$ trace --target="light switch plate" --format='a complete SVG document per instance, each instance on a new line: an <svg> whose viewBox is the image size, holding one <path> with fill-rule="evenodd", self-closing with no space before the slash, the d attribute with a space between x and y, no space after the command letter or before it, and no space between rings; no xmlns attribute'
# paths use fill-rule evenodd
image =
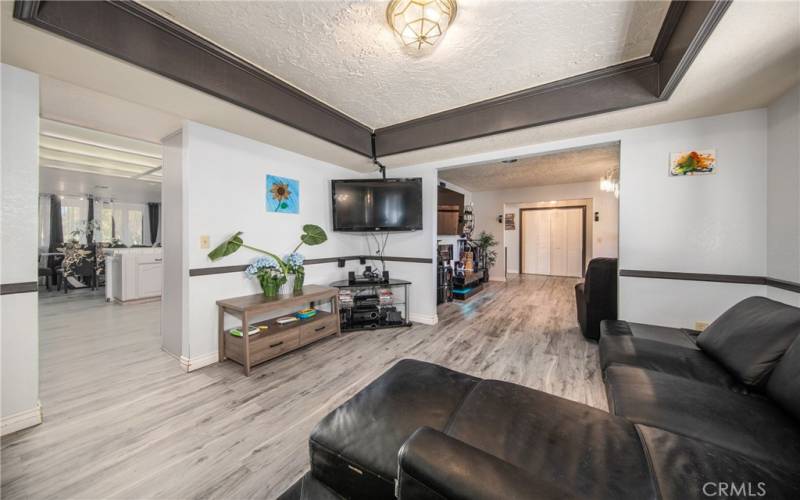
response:
<svg viewBox="0 0 800 500"><path fill-rule="evenodd" d="M200 248L203 249L208 249L210 245L209 236L207 235L201 235L200 238Z"/></svg>
<svg viewBox="0 0 800 500"><path fill-rule="evenodd" d="M701 331L705 330L708 326L709 324L708 322L700 321L696 321L694 326L695 330Z"/></svg>

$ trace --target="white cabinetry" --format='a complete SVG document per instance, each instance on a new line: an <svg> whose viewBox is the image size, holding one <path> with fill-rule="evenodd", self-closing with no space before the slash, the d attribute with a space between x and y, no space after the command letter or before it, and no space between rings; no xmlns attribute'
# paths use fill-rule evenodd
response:
<svg viewBox="0 0 800 500"><path fill-rule="evenodd" d="M106 267L107 279L107 299L122 303L159 298L162 294L163 280L162 249L158 248L111 249L107 251Z"/></svg>

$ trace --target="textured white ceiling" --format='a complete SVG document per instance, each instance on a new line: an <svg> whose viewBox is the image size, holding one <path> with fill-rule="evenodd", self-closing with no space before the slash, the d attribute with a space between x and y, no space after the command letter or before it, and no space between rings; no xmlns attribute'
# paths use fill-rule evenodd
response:
<svg viewBox="0 0 800 500"><path fill-rule="evenodd" d="M508 157L510 150L572 138L763 107L800 82L800 1L734 1L719 23L669 100L644 106L500 134L381 158L382 163L391 168L425 164L463 162L471 154L498 158Z"/></svg>
<svg viewBox="0 0 800 500"><path fill-rule="evenodd" d="M430 51L422 53L403 49L384 20L387 1L363 1L353 0L248 2L218 1L146 1L142 3L372 128L378 128L649 55L666 11L669 1L562 1L556 2L477 0L458 0L458 16L442 41Z"/></svg>
<svg viewBox="0 0 800 500"><path fill-rule="evenodd" d="M599 180L610 170L619 167L619 143L614 143L585 148L566 150L552 153L521 158L511 164L500 162L439 170L439 178L473 192L488 191L537 186L563 184Z"/></svg>

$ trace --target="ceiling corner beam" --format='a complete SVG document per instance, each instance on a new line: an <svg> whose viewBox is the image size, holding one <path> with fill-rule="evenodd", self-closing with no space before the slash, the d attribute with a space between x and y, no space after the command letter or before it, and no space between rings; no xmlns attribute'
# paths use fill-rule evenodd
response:
<svg viewBox="0 0 800 500"><path fill-rule="evenodd" d="M371 158L371 129L255 66L175 23L132 1L43 1L15 0L14 17L19 20L102 52L312 135L364 156Z"/></svg>
<svg viewBox="0 0 800 500"><path fill-rule="evenodd" d="M668 99L729 6L731 0L672 0L650 55L639 59L439 113L373 130L188 30L132 1L47 1L15 0L14 17L29 24L67 38L300 130L376 161L381 157L644 105Z"/></svg>
<svg viewBox="0 0 800 500"><path fill-rule="evenodd" d="M731 0L702 0L694 1L672 0L650 56L506 95L376 130L376 154L380 157L502 133L649 104L668 99L729 6Z"/></svg>

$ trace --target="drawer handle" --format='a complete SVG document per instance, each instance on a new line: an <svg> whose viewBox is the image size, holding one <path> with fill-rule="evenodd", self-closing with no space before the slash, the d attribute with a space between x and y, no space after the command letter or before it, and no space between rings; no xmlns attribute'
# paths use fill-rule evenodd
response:
<svg viewBox="0 0 800 500"><path fill-rule="evenodd" d="M316 327L314 331L317 332L325 329L327 327L324 325L322 326Z"/></svg>
<svg viewBox="0 0 800 500"><path fill-rule="evenodd" d="M278 347L284 343L283 341L277 343L269 345L270 348Z"/></svg>

